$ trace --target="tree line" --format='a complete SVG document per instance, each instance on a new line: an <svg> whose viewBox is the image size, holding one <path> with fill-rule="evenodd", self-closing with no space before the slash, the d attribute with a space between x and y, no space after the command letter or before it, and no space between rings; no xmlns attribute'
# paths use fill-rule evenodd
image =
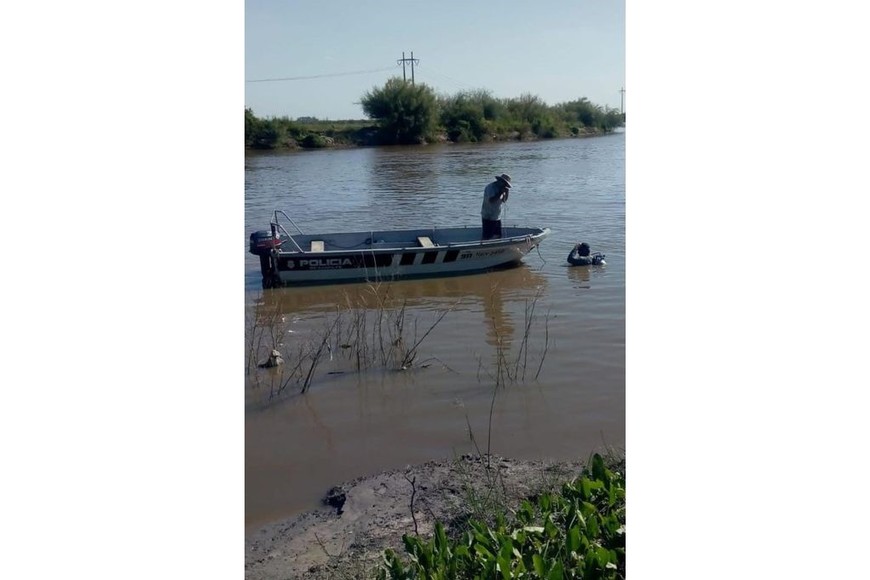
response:
<svg viewBox="0 0 870 580"><path fill-rule="evenodd" d="M516 98L498 99L485 90L464 91L453 95L439 95L426 84L410 84L399 78L391 78L381 87L375 87L363 95L360 101L364 112L369 120L323 121L308 117L291 120L287 117L265 119L256 117L250 108L245 108L245 147L257 149L293 148L313 148L348 145L372 145L417 144L443 142L478 142L508 140L527 140L602 134L624 125L624 116L618 110L593 104L585 98L550 106L534 95L526 94Z"/></svg>

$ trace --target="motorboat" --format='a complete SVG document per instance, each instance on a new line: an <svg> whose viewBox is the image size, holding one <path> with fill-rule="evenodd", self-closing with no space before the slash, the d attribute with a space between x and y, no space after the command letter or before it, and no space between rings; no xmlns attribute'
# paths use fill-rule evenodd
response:
<svg viewBox="0 0 870 580"><path fill-rule="evenodd" d="M264 288L310 284L324 284L342 282L373 281L458 275L474 273L517 265L551 233L550 228L503 226L501 238L483 240L481 226L436 227L412 229L305 234L283 210L275 210L268 229L251 233L249 251L259 257ZM296 230L292 235L284 225L290 223Z"/></svg>

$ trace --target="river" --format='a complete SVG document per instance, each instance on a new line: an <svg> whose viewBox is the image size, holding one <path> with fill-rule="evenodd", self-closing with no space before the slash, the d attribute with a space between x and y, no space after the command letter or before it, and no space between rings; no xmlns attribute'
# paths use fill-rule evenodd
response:
<svg viewBox="0 0 870 580"><path fill-rule="evenodd" d="M245 254L246 352L254 363L264 361L275 344L286 362L277 369L247 368L245 384L245 500L247 529L312 509L330 487L347 480L426 461L485 451L518 458L583 459L604 446L625 447L625 134L619 133L593 138L486 144L251 153L245 156L245 244L251 231L267 229L272 210L284 209L306 233L479 224L483 188L498 174L509 173L514 184L503 220L505 224L552 228L553 234L517 268L483 274L429 280L261 290L258 258ZM606 266L568 267L565 256L579 240L606 254ZM383 354L396 345L399 331L405 348L419 341L414 361L403 371ZM290 370L298 367L306 377L314 352L323 344L304 394ZM348 340L353 327L364 340Z"/></svg>

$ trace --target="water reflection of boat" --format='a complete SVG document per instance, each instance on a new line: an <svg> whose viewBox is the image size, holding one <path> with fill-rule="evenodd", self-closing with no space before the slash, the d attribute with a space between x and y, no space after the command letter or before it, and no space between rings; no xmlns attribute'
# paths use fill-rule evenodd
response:
<svg viewBox="0 0 870 580"><path fill-rule="evenodd" d="M332 286L269 289L249 298L249 305L252 309L246 333L247 346L255 351L254 362L258 362L268 355L268 350L283 341L288 332L307 332L311 325L304 321L300 327L294 325L301 320L313 321L353 311L371 313L379 321L381 312L405 310L418 311L410 315L416 318L420 311L454 311L464 325L476 320L484 324L486 342L493 346L510 346L514 339L516 328L513 318L518 316L522 327L523 310L540 296L547 284L547 279L524 264L511 269L458 277L395 281L376 284L354 283ZM352 314L347 320L348 328L358 323ZM260 346L261 340L254 335L262 332L263 342L268 348ZM291 323L296 330L288 330Z"/></svg>
<svg viewBox="0 0 870 580"><path fill-rule="evenodd" d="M496 300L500 302L533 298L546 283L546 278L524 264L514 268L467 276L373 283L353 283L329 286L271 289L262 293L256 301L256 308L283 314L332 311L338 306L375 309L388 305L394 306L403 304L410 307L437 307L460 300L464 302L476 302L491 310Z"/></svg>

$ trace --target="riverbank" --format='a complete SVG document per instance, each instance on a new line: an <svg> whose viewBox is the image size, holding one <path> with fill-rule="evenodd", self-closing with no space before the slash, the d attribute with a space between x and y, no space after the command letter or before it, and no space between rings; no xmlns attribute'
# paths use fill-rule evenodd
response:
<svg viewBox="0 0 870 580"><path fill-rule="evenodd" d="M533 101L495 101L487 97L476 108L450 112L453 106L448 101L419 112L419 117L401 115L359 120L322 120L311 117L302 117L292 120L287 117L259 118L249 109L245 109L245 148L256 150L287 150L377 146L382 145L442 143L478 143L512 141L530 141L565 138L580 138L607 134L624 126L624 116L610 109L602 109L583 100L552 107ZM402 106L392 103L394 107L402 111Z"/></svg>
<svg viewBox="0 0 870 580"><path fill-rule="evenodd" d="M274 140L253 141L246 145L246 150L282 150L286 151L386 146L377 126L356 126L355 121L350 124L340 122L319 127L301 127L292 131L284 131ZM613 132L587 127L567 135L542 138L531 132L512 131L508 133L484 136L478 143L537 141L545 139L566 139L594 137L609 134ZM416 144L432 144L467 143L467 141L449 139L447 133L442 133L429 142Z"/></svg>
<svg viewBox="0 0 870 580"><path fill-rule="evenodd" d="M467 520L518 506L522 500L555 490L581 473L583 462L522 461L495 456L489 458L466 455L452 461L436 461L354 480L331 489L324 496L324 508L265 526L248 534L245 543L245 577L249 580L268 580L280 578L370 578L383 561L384 550L390 548L406 559L402 534L431 538L436 522L444 524L448 536L460 529Z"/></svg>

